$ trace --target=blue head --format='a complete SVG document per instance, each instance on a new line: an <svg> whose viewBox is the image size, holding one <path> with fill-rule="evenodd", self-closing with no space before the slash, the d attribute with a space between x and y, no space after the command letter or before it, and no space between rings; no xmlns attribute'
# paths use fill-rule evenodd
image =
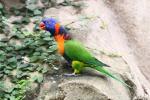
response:
<svg viewBox="0 0 150 100"><path fill-rule="evenodd" d="M58 25L59 23L56 19L52 18L44 18L41 22L39 26L41 29L45 30L50 32L52 36L54 36L56 31L56 27L57 29L56 24ZM59 29L59 34L66 34L67 32L64 27L60 26Z"/></svg>

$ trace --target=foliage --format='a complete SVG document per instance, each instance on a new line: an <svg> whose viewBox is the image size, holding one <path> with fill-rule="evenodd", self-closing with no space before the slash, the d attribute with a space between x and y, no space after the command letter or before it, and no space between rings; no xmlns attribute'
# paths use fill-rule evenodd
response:
<svg viewBox="0 0 150 100"><path fill-rule="evenodd" d="M26 92L30 89L28 89L32 83L34 83L39 84L43 82L44 78L43 76L50 71L56 66L59 59L58 55L55 54L56 48L56 44L53 40L53 38L51 38L49 33L44 31L40 31L37 26L37 25L40 20L40 16L42 13L42 8L40 8L36 7L36 0L27 0L26 3L27 4L22 7L15 7L15 6L10 9L11 13L17 16L19 15L23 16L22 19L16 20L11 23L6 19L8 19L7 14L5 10L3 5L0 3L0 14L2 15L0 19L0 36L2 33L5 37L0 37L0 86L0 100L23 100L26 96ZM35 27L33 32L29 32L24 26L30 23L30 17L34 17L35 23L34 21ZM24 12L22 11L24 8Z"/></svg>
<svg viewBox="0 0 150 100"><path fill-rule="evenodd" d="M0 41L0 76L1 80L5 80L7 76L8 77L12 83L17 84L23 79L25 80L29 80L31 77L31 73L36 71L43 74L47 72L50 68L46 67L42 66L46 64L46 65L51 66L53 63L53 61L57 60L56 57L58 55L54 55L56 50L56 46L54 40L53 42L53 38L50 38L50 34L44 31L27 34L27 32L22 31L18 28L14 27L11 34L12 35L10 39L7 41ZM42 82L43 78L43 76L36 76L31 80L40 83ZM15 92L13 91L13 89L11 93ZM4 86L2 85L1 85L2 87ZM17 99L20 100L22 99Z"/></svg>
<svg viewBox="0 0 150 100"><path fill-rule="evenodd" d="M11 87L7 88L9 87L5 84L3 83L5 82L0 82L0 86L2 91L1 92L0 96L0 100L21 100L25 98L25 95L26 91L29 87L28 88L29 84L29 81L25 80L21 80L17 81L15 85Z"/></svg>
<svg viewBox="0 0 150 100"><path fill-rule="evenodd" d="M7 31L8 33L8 29L6 28L7 26L6 22L5 24L5 19L7 15L3 5L0 3L0 33L5 32ZM4 16L5 16L5 17L4 18Z"/></svg>

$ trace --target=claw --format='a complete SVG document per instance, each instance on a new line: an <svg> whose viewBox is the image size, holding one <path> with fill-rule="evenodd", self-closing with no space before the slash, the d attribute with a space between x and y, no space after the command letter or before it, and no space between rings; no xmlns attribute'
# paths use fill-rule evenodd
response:
<svg viewBox="0 0 150 100"><path fill-rule="evenodd" d="M69 74L64 74L64 76L69 77L76 77L80 75L73 73Z"/></svg>

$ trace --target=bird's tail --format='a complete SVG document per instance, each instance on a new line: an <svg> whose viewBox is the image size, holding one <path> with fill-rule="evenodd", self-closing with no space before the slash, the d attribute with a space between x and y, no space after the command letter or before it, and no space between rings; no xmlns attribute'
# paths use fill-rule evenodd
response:
<svg viewBox="0 0 150 100"><path fill-rule="evenodd" d="M111 74L110 72L105 69L103 68L105 67L96 66L98 67L94 67L94 69L95 69L103 74L108 76L120 82L124 85L130 88L133 88L120 79Z"/></svg>

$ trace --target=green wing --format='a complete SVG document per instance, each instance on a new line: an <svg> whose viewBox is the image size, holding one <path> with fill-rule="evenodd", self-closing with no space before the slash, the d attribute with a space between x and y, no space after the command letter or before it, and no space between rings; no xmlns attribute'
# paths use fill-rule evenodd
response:
<svg viewBox="0 0 150 100"><path fill-rule="evenodd" d="M69 59L79 61L92 66L108 66L109 68L109 66L98 60L90 54L91 53L86 50L86 49L81 43L74 40L69 40L65 41L64 47L65 49L65 54Z"/></svg>
<svg viewBox="0 0 150 100"><path fill-rule="evenodd" d="M82 44L74 40L69 40L65 41L65 55L70 58L70 59L76 61L74 60L82 62L91 66L88 67L91 67L95 69L103 74L108 76L120 82L126 86L130 88L133 88L127 84L123 81L112 74L108 71L103 68L102 66L106 66L110 67L109 66L105 64L100 61L99 61L88 52Z"/></svg>

